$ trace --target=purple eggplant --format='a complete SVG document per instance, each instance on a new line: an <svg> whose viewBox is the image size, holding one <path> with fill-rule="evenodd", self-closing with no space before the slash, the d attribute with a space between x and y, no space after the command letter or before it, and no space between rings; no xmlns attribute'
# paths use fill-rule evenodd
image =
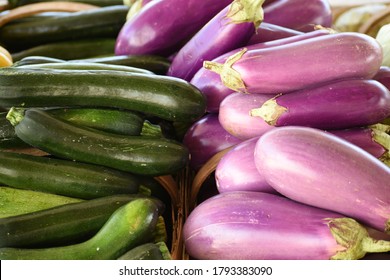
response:
<svg viewBox="0 0 390 280"><path fill-rule="evenodd" d="M263 17L262 5L265 0L243 1L239 1L235 0L229 5L223 9L214 17L199 31L183 46L175 56L168 71L168 75L184 79L190 81L193 76L202 66L204 60L211 60L229 51L236 49L245 45L253 34L262 21Z"/></svg>
<svg viewBox="0 0 390 280"><path fill-rule="evenodd" d="M258 108L251 110L250 115L259 117L270 125L279 126L295 125L313 127L323 129L344 129L352 127L371 125L376 124L390 115L390 92L384 85L377 81L371 80L354 79L333 82L317 87L300 90L294 92L278 95L265 102Z"/></svg>
<svg viewBox="0 0 390 280"><path fill-rule="evenodd" d="M219 107L221 102L225 97L234 92L235 91L225 86L222 82L220 77L217 73L210 71L205 68L200 68L191 80L190 82L196 86L206 96L207 102L207 111L211 113L215 113L219 111ZM267 42L250 45L245 47L249 50L258 50L268 48L281 46L300 41L312 38L314 38L331 34L331 30L323 29L321 30L317 30L299 35L281 39ZM212 61L219 63L224 63L228 57L239 51L239 49L235 50L220 56Z"/></svg>
<svg viewBox="0 0 390 280"><path fill-rule="evenodd" d="M204 67L219 74L226 86L234 90L249 93L278 94L315 86L336 80L352 78L368 79L373 77L378 71L381 65L383 54L380 44L373 38L367 35L354 32L345 32L316 37L276 47L262 49L248 50L244 49L229 57L223 64L216 61L204 61Z"/></svg>
<svg viewBox="0 0 390 280"><path fill-rule="evenodd" d="M251 37L248 41L248 45L251 45L259 43L267 42L271 41L290 37L304 34L303 32L273 24L268 23L266 22L262 22L260 26L256 29L256 31Z"/></svg>
<svg viewBox="0 0 390 280"><path fill-rule="evenodd" d="M384 85L390 90L390 67L386 66L381 66L379 70L373 78L374 79L380 82Z"/></svg>
<svg viewBox="0 0 390 280"><path fill-rule="evenodd" d="M129 10L127 14L126 20L130 20L130 18L131 18L137 14L140 10L150 2L155 1L153 0L133 0L133 2L129 4ZM123 0L125 1L127 0Z"/></svg>
<svg viewBox="0 0 390 280"><path fill-rule="evenodd" d="M147 5L128 21L124 25L118 35L115 48L115 54L120 55L145 54L152 54L168 56L174 53L212 18L219 12L229 4L232 0L221 0L217 1L211 0L205 0L201 1L195 0L155 0Z"/></svg>
<svg viewBox="0 0 390 280"><path fill-rule="evenodd" d="M328 0L279 0L264 6L264 20L267 22L289 28L304 32L312 31L315 25L320 25L326 27L331 27L332 23L332 11Z"/></svg>
<svg viewBox="0 0 390 280"><path fill-rule="evenodd" d="M229 95L221 102L218 115L221 126L230 134L240 139L244 140L260 136L274 127L275 126L269 124L261 118L249 115L249 112L260 106L269 100L269 95L257 94L244 94L235 92Z"/></svg>
<svg viewBox="0 0 390 280"><path fill-rule="evenodd" d="M238 191L257 191L271 193L276 193L276 191L267 183L262 175L258 171L255 165L254 158L254 150L259 137L254 137L236 145L224 155L218 163L215 170L215 179L217 188L219 193Z"/></svg>
<svg viewBox="0 0 390 280"><path fill-rule="evenodd" d="M241 140L228 133L220 124L218 118L218 114L207 114L194 123L192 125L184 135L183 140L184 145L189 149L190 155L190 166L195 170L199 170L202 166L205 163L216 153L241 142Z"/></svg>
<svg viewBox="0 0 390 280"><path fill-rule="evenodd" d="M350 142L356 145L371 154L375 157L380 159L385 162L390 158L389 152L390 148L390 136L387 131L390 131L390 126L386 125L377 124L372 126L366 127L360 127L338 130L329 130L329 132Z"/></svg>
<svg viewBox="0 0 390 280"><path fill-rule="evenodd" d="M278 195L261 192L236 191L223 193L210 198L198 205L189 215L184 224L183 231L184 244L188 254L194 259L217 260L231 259L238 260L298 260L359 259L369 252L385 252L390 251L390 242L369 237L367 230L356 220L337 213L303 204Z"/></svg>
<svg viewBox="0 0 390 280"><path fill-rule="evenodd" d="M254 154L256 167L270 185L281 194L295 201L321 208L337 212L355 219L360 222L376 229L390 234L390 168L382 162L364 150L330 133L314 128L294 126L287 126L269 131L260 138L256 145Z"/></svg>

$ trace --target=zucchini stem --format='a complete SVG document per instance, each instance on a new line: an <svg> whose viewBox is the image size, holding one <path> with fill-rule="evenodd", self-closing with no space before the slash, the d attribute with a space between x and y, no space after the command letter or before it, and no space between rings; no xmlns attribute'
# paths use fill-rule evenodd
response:
<svg viewBox="0 0 390 280"><path fill-rule="evenodd" d="M6 116L6 118L14 127L20 123L23 120L25 111L27 109L15 107L12 107L9 111Z"/></svg>

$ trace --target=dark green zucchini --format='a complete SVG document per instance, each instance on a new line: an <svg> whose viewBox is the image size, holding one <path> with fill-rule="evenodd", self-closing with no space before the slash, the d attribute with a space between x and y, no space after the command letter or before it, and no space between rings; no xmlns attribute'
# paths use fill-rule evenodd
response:
<svg viewBox="0 0 390 280"><path fill-rule="evenodd" d="M77 161L100 165L140 175L156 176L170 174L174 173L184 168L187 164L189 160L189 151L185 146L178 142L169 139L161 138L138 136L124 136L91 129L74 125L52 116L43 110L37 109L28 109L24 111L11 109L7 117L15 127L16 135L25 142L46 152L55 156Z"/></svg>
<svg viewBox="0 0 390 280"><path fill-rule="evenodd" d="M48 157L35 156L10 152L6 152L0 151L0 183L17 188L34 190L83 199L89 199L117 194L132 194L139 192L140 181L135 175L101 166ZM37 130L35 134L41 134ZM75 146L78 140L76 138Z"/></svg>
<svg viewBox="0 0 390 280"><path fill-rule="evenodd" d="M92 58L78 59L73 61L82 62L90 62L110 64L117 65L123 65L135 67L149 70L156 74L165 75L170 67L170 61L165 57L154 55L110 55L108 56L104 56Z"/></svg>
<svg viewBox="0 0 390 280"><path fill-rule="evenodd" d="M14 67L27 65L36 64L49 63L62 62L66 62L66 60L51 57L43 56L27 56L29 57L25 57L20 60L16 62L12 65Z"/></svg>
<svg viewBox="0 0 390 280"><path fill-rule="evenodd" d="M149 242L150 243L145 243L134 248L130 250L118 258L118 260L172 260L172 259L171 255L167 246L164 242L151 243Z"/></svg>
<svg viewBox="0 0 390 280"><path fill-rule="evenodd" d="M11 52L11 55L14 62L16 62L26 57L31 56L45 56L54 58L67 60L76 59L81 59L88 58L105 55L112 55L114 51L116 40L112 38L100 38L96 39L85 39L51 43L40 45L16 52Z"/></svg>
<svg viewBox="0 0 390 280"><path fill-rule="evenodd" d="M51 69L76 70L98 70L117 71L121 71L133 73L147 74L151 75L155 73L148 70L136 67L127 66L121 65L115 65L107 64L92 62L55 62L51 63L44 63L24 65L16 65L16 67L29 68Z"/></svg>
<svg viewBox="0 0 390 280"><path fill-rule="evenodd" d="M0 149L17 148L30 146L24 142L16 136L14 127L11 124L6 118L7 112L0 112Z"/></svg>
<svg viewBox="0 0 390 280"><path fill-rule="evenodd" d="M93 70L68 70L24 68L16 67L0 68L0 107L20 106L27 107L45 107L58 106L63 107L67 106L108 107L126 109L140 112L146 115L152 115L163 119L172 121L179 120L183 122L190 122L198 119L205 113L205 99L200 90L182 79L160 75L148 75L115 71Z"/></svg>
<svg viewBox="0 0 390 280"><path fill-rule="evenodd" d="M0 42L9 49L17 49L21 50L45 44L60 42L85 39L108 38L116 38L120 30L126 21L126 17L128 10L128 6L124 5L115 5L79 11L56 17L44 18L26 22L15 23L3 26L0 30Z"/></svg>
<svg viewBox="0 0 390 280"><path fill-rule="evenodd" d="M75 198L58 195L42 192L26 190L3 186L0 186L0 218L20 215L54 207L70 203L81 202L82 199Z"/></svg>
<svg viewBox="0 0 390 280"><path fill-rule="evenodd" d="M153 235L160 213L158 206L152 199L146 198L139 198L128 201L122 201L122 205L114 201L114 206L107 212L107 203L102 207L106 211L102 211L104 223L93 237L85 241L64 246L26 249L16 242L16 245L11 245L19 248L10 248L9 244L0 249L0 259L26 259L35 260L39 259L60 260L68 259L72 260L95 259L116 259L132 248L149 241ZM13 228L12 234L6 234L11 232L10 228L5 228L11 224L4 224L0 219L0 225L5 227L1 230L4 237L0 242L10 239L10 235L16 238L24 235L33 237L39 233L43 242L47 238L51 238L54 234L47 234L42 230L50 228L43 223L39 229L37 220L30 220L30 225L25 221L20 221L16 228L18 232ZM79 214L75 212L61 213L67 218L53 220L54 215L40 220L42 221L51 222L53 227L58 230L60 227L64 231L70 233L78 231L77 227L69 227L77 225L82 228L85 221L90 219L91 211L92 206L86 211L79 206L79 210L83 215L83 211L88 213L85 220L79 218ZM75 204L70 204L66 206L82 205L89 202L88 201ZM66 228L63 223L66 219L71 225ZM53 211L61 207L50 209ZM92 214L95 218L98 214ZM71 215L72 221L68 216ZM37 230L28 230L34 228ZM111 215L107 216L111 211Z"/></svg>
<svg viewBox="0 0 390 280"><path fill-rule="evenodd" d="M79 2L103 7L104 6L119 5L123 4L123 0L65 0L65 1L70 2ZM46 2L64 1L64 0L8 0L9 5L6 7L11 8L13 8L29 4L44 2Z"/></svg>

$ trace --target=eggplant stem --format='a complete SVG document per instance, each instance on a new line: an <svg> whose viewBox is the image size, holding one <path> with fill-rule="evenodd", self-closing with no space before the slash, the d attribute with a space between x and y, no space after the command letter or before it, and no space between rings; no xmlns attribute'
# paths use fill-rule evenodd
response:
<svg viewBox="0 0 390 280"><path fill-rule="evenodd" d="M362 246L364 251L368 253L375 253L390 252L390 241L382 240L376 240L372 238L366 238L362 240Z"/></svg>
<svg viewBox="0 0 390 280"><path fill-rule="evenodd" d="M277 122L281 115L285 113L285 112L289 110L285 107L278 105L276 99L279 95L278 95L263 103L261 107L253 109L250 110L249 115L253 117L260 117L268 124L274 126L278 123Z"/></svg>
<svg viewBox="0 0 390 280"><path fill-rule="evenodd" d="M265 0L234 0L231 4L227 13L226 17L230 19L230 23L236 23L253 22L256 30L259 27L264 18L264 12L262 6Z"/></svg>
<svg viewBox="0 0 390 280"><path fill-rule="evenodd" d="M244 93L248 93L246 87L245 83L243 81L239 72L232 68L233 64L239 60L247 52L247 48L243 48L243 49L234 54L227 58L226 62L224 64L212 61L203 61L203 67L208 70L212 71L220 75L221 80L224 85L232 90Z"/></svg>
<svg viewBox="0 0 390 280"><path fill-rule="evenodd" d="M386 133L386 131L379 129L375 127L371 127L372 134L372 139L377 143L383 147L388 152L390 149L390 135Z"/></svg>

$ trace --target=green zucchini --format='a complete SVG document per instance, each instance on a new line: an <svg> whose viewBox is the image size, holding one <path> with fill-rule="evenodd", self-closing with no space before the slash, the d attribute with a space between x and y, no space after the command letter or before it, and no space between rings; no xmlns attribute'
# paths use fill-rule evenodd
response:
<svg viewBox="0 0 390 280"><path fill-rule="evenodd" d="M54 63L49 63L31 64L27 65L17 66L15 67L28 68L54 69L85 70L100 70L117 71L121 71L133 73L147 74L151 75L155 73L148 70L136 67L127 66L121 65L113 65L94 62L52 62Z"/></svg>
<svg viewBox="0 0 390 280"><path fill-rule="evenodd" d="M168 248L165 242L160 242L154 243L148 242L150 243L145 243L134 248L130 250L118 258L118 260L172 260L172 258Z"/></svg>
<svg viewBox="0 0 390 280"><path fill-rule="evenodd" d="M93 70L67 70L12 67L0 68L0 107L22 106L27 107L51 107L55 106L64 107L80 106L97 107L107 107L125 109L141 112L146 115L152 115L170 121L179 120L183 122L189 122L199 119L205 112L205 98L198 88L181 79L160 75L148 75L115 71Z"/></svg>
<svg viewBox="0 0 390 280"><path fill-rule="evenodd" d="M82 199L75 198L58 195L42 192L27 190L20 189L4 186L0 186L0 218L19 215L29 213L62 205L70 203L81 202Z"/></svg>
<svg viewBox="0 0 390 280"><path fill-rule="evenodd" d="M48 157L35 156L31 155L0 151L0 182L8 186L21 189L27 189L84 199L89 199L118 194L132 194L139 192L140 182L136 175L100 166L67 160ZM41 132L34 131L39 135Z"/></svg>
<svg viewBox="0 0 390 280"><path fill-rule="evenodd" d="M46 259L49 260L84 260L89 259L112 260L116 259L132 248L149 241L152 237L160 214L157 206L152 200L139 198L129 202L115 210L107 221L95 235L89 239L83 242L65 246L42 248L37 249L15 248L6 247L0 249L0 259L4 260L8 259L15 260L19 259L32 260Z"/></svg>
<svg viewBox="0 0 390 280"><path fill-rule="evenodd" d="M11 124L6 118L7 112L0 112L0 149L16 148L23 147L28 147L29 145L24 142L16 136L14 127Z"/></svg>
<svg viewBox="0 0 390 280"><path fill-rule="evenodd" d="M172 174L184 168L187 164L189 160L189 151L183 144L169 139L161 138L138 136L126 136L104 132L74 125L54 117L43 110L37 109L17 110L11 109L7 117L15 127L16 135L25 142L46 152L55 156L77 161L100 165L140 175L156 176L163 175Z"/></svg>
<svg viewBox="0 0 390 280"><path fill-rule="evenodd" d="M116 39L110 38L98 38L96 39L85 39L51 43L45 44L40 45L15 52L11 52L11 55L14 62L16 62L26 57L31 56L45 56L54 58L67 60L89 58L104 55L113 55L115 47Z"/></svg>
<svg viewBox="0 0 390 280"><path fill-rule="evenodd" d="M74 12L56 17L44 18L26 22L15 23L3 26L0 30L0 42L9 49L24 49L45 44L75 40L103 38L116 38L120 30L126 21L126 16L129 8L125 5L114 5L108 6Z"/></svg>
<svg viewBox="0 0 390 280"><path fill-rule="evenodd" d="M165 57L154 55L110 55L106 56L102 56L93 58L86 58L82 59L70 60L70 62L74 61L75 62L89 62L102 63L116 65L123 65L135 67L149 70L156 74L162 75L166 74L170 66L170 61Z"/></svg>
<svg viewBox="0 0 390 280"><path fill-rule="evenodd" d="M154 201L162 213L165 208L161 201L155 198L139 194L133 194L131 195L116 195L60 205L55 207L11 217L0 218L0 248L5 247L36 248L43 247L67 245L85 241L96 233L100 229L115 210L133 200L141 198L147 198Z"/></svg>
<svg viewBox="0 0 390 280"><path fill-rule="evenodd" d="M62 62L66 62L66 60L56 58L45 56L36 56L32 55L34 56L28 56L21 59L13 64L12 66L15 67L27 65L36 64L49 63Z"/></svg>
<svg viewBox="0 0 390 280"><path fill-rule="evenodd" d="M104 7L102 6L119 5L123 4L123 0L66 0L64 1L71 2L78 2ZM62 1L64 0L8 0L9 6L8 4L8 8L13 8L29 4L44 2L49 2Z"/></svg>

